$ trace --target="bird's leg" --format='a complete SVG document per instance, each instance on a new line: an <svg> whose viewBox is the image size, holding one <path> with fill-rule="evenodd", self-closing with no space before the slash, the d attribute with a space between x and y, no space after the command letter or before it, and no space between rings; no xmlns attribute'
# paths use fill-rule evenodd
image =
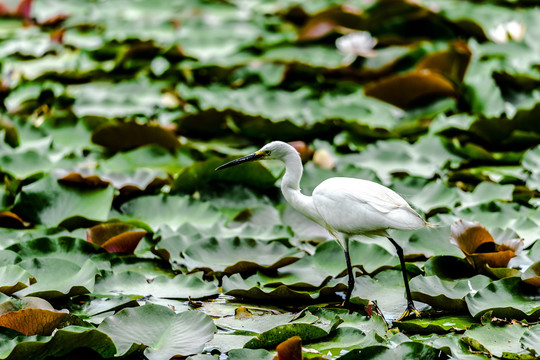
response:
<svg viewBox="0 0 540 360"><path fill-rule="evenodd" d="M345 255L347 267L348 275L348 287L344 303L343 304L344 307L348 307L350 299L354 286L354 276L351 263L349 251L347 245L347 249L345 251Z"/></svg>
<svg viewBox="0 0 540 360"><path fill-rule="evenodd" d="M403 276L405 287L407 299L407 308L403 314L397 319L400 320L407 317L413 313L418 317L420 317L420 313L416 309L413 302L410 290L405 264L402 247L393 239L389 236L388 239L395 247L400 261L402 274Z"/></svg>

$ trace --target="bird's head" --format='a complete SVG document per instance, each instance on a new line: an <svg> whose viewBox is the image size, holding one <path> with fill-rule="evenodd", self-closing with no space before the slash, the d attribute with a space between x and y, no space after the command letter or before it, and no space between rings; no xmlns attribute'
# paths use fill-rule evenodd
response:
<svg viewBox="0 0 540 360"><path fill-rule="evenodd" d="M257 151L253 153L222 165L214 170L219 170L237 165L243 163L252 161L265 160L281 160L285 158L288 154L295 153L297 154L297 151L290 145L286 143L279 141L274 141L267 144Z"/></svg>

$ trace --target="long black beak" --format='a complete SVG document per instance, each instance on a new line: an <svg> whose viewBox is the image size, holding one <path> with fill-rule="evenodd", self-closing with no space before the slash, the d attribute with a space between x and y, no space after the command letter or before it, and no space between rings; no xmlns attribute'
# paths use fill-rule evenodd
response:
<svg viewBox="0 0 540 360"><path fill-rule="evenodd" d="M216 168L215 171L221 170L230 167L243 163L247 162L254 161L261 159L264 155L261 153L256 152L251 154L237 159L224 164Z"/></svg>

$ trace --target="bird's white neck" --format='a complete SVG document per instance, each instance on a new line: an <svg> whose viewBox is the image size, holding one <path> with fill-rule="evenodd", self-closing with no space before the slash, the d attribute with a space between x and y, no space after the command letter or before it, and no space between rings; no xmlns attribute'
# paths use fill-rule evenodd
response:
<svg viewBox="0 0 540 360"><path fill-rule="evenodd" d="M294 148L291 147L291 151L281 159L284 162L286 170L281 183L281 189L284 196L287 201L292 207L312 220L320 224L322 220L315 207L311 196L307 196L301 193L300 188L300 181L303 171L302 163L299 155Z"/></svg>

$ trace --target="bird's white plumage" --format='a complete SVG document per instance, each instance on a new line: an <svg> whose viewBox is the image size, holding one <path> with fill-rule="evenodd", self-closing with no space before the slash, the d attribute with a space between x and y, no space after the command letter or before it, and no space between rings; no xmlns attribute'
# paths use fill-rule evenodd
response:
<svg viewBox="0 0 540 360"><path fill-rule="evenodd" d="M349 302L354 286L354 278L349 251L349 235L384 235L394 245L399 258L407 296L407 309L400 318L406 317L412 312L418 316L419 312L415 309L408 282L402 248L385 231L389 229L404 230L415 230L430 225L400 196L392 190L374 182L352 178L339 177L327 179L317 186L311 196L307 196L301 193L299 185L303 170L302 162L298 153L291 145L279 141L275 141L266 145L256 152L218 167L216 171L248 161L269 159L280 160L285 164L286 170L281 183L282 192L286 200L298 211L327 229L343 247L347 263L348 281L348 288L345 299L345 305Z"/></svg>
<svg viewBox="0 0 540 360"><path fill-rule="evenodd" d="M425 221L408 204L404 199L392 190L374 182L354 178L337 177L326 180L316 187L312 195L314 205L325 224L323 226L335 231L347 234L384 234L387 229L412 230L426 226Z"/></svg>

